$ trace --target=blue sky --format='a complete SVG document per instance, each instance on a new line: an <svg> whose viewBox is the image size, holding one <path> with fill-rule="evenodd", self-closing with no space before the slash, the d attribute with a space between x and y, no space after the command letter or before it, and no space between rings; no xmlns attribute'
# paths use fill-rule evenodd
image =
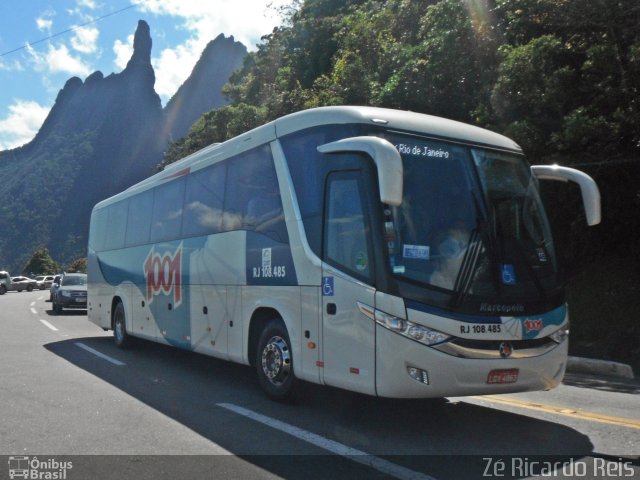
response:
<svg viewBox="0 0 640 480"><path fill-rule="evenodd" d="M149 24L153 41L152 61L156 74L155 88L164 105L190 73L206 44L222 33L244 43L249 50L254 50L261 37L283 22L277 7L290 4L292 0L108 0L28 0L23 2L5 0L0 3L0 150L17 147L31 140L46 117L59 91L70 77L77 76L83 79L98 69L105 75L123 70L132 52L133 35L139 19L143 19Z"/></svg>

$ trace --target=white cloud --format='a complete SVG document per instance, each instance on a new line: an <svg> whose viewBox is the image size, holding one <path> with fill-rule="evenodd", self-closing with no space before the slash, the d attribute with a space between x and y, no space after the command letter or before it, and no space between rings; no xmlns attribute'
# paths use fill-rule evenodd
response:
<svg viewBox="0 0 640 480"><path fill-rule="evenodd" d="M42 31L50 32L53 26L53 19L56 15L56 11L50 7L43 11L40 15L35 21L38 29Z"/></svg>
<svg viewBox="0 0 640 480"><path fill-rule="evenodd" d="M82 8L83 7L88 8L94 10L97 8L97 3L93 0L77 0L77 3L78 7Z"/></svg>
<svg viewBox="0 0 640 480"><path fill-rule="evenodd" d="M89 54L97 52L97 42L99 35L98 29L94 27L79 27L74 30L74 35L71 39L71 46L77 51L84 54Z"/></svg>
<svg viewBox="0 0 640 480"><path fill-rule="evenodd" d="M181 22L180 28L192 34L183 44L162 51L152 61L156 76L156 91L165 100L175 93L178 87L186 80L207 44L221 33L234 36L235 40L243 43L249 50L253 50L262 36L271 32L280 22L276 8L283 5L289 5L292 0L277 0L256 2L256 0L218 0L214 2L198 0L132 0L142 12L177 17Z"/></svg>
<svg viewBox="0 0 640 480"><path fill-rule="evenodd" d="M134 34L127 36L127 41L123 42L119 40L116 40L113 47L113 50L116 56L114 62L119 69L124 69L126 66L133 53L133 48Z"/></svg>
<svg viewBox="0 0 640 480"><path fill-rule="evenodd" d="M201 45L194 39L174 48L166 49L161 52L159 57L153 59L152 62L156 76L155 91L164 99L170 98L191 73L206 44Z"/></svg>
<svg viewBox="0 0 640 480"><path fill-rule="evenodd" d="M9 113L4 119L0 120L0 150L15 148L29 142L33 138L40 128L50 111L50 107L45 107L34 101L16 100L13 104L9 106Z"/></svg>
<svg viewBox="0 0 640 480"><path fill-rule="evenodd" d="M25 70L23 65L17 60L13 60L9 62L5 61L5 59L0 57L0 71L12 71L16 72Z"/></svg>
<svg viewBox="0 0 640 480"><path fill-rule="evenodd" d="M34 63L34 68L39 71L44 71L48 73L62 73L71 75L86 76L92 72L91 68L79 58L73 56L65 45L61 45L57 47L50 44L46 53L40 53L31 47L26 47Z"/></svg>
<svg viewBox="0 0 640 480"><path fill-rule="evenodd" d="M36 19L36 23L37 27L40 31L50 31L53 25L53 21L51 19L47 19L42 17L40 17Z"/></svg>

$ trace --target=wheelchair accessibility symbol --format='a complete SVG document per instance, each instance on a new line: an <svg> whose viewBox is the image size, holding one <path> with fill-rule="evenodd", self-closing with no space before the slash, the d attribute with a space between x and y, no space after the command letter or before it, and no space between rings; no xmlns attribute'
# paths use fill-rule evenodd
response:
<svg viewBox="0 0 640 480"><path fill-rule="evenodd" d="M506 285L515 285L517 282L515 272L514 265L510 264L503 264L501 274L502 279L502 283Z"/></svg>
<svg viewBox="0 0 640 480"><path fill-rule="evenodd" d="M323 277L322 282L322 295L325 296L334 296L334 277Z"/></svg>

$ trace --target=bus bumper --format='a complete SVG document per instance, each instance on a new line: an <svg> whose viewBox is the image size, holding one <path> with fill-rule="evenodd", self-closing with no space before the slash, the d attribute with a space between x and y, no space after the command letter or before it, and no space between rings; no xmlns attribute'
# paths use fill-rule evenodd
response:
<svg viewBox="0 0 640 480"><path fill-rule="evenodd" d="M396 398L429 398L457 396L498 394L552 389L559 385L564 375L568 353L568 339L541 356L525 358L475 359L461 358L441 352L378 326L377 330L376 367L376 390L378 396ZM414 375L410 376L410 368Z"/></svg>

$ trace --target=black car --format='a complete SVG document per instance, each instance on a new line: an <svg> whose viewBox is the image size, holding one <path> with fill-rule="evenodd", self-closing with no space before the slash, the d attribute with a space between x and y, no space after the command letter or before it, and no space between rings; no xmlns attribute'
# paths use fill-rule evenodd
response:
<svg viewBox="0 0 640 480"><path fill-rule="evenodd" d="M54 312L59 313L65 308L83 309L87 309L87 275L80 273L69 273L64 275L61 279L60 285L56 291L52 300Z"/></svg>

